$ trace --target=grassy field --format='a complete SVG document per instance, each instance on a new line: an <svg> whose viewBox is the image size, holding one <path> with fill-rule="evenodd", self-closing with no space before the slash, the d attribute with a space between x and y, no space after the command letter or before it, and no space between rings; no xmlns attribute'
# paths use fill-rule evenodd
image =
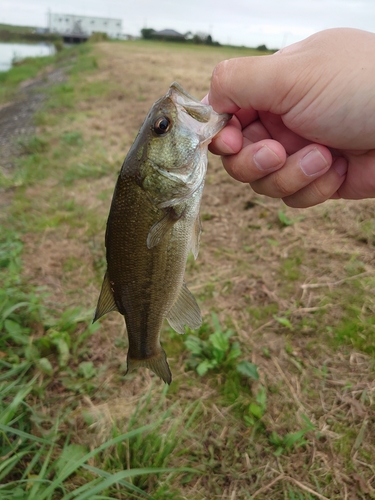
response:
<svg viewBox="0 0 375 500"><path fill-rule="evenodd" d="M252 50L140 42L97 43L60 54L58 60L37 61L28 78L62 64L66 69L66 80L49 88L45 106L35 115L36 133L22 141L22 155L14 159L14 168L0 168L0 499L152 499L156 500L271 499L298 500L375 498L375 264L374 259L375 227L372 200L354 202L332 201L308 210L288 209L281 201L263 198L225 174L219 158L210 156L202 209L203 232L198 260L188 259L186 281L200 304L205 321L199 331L178 335L166 327L161 337L175 378L169 388L145 369L125 376L127 343L123 317L113 312L97 324L90 324L105 268L104 231L117 172L149 109L175 79L197 98L206 94L213 65L225 58L255 54ZM16 98L13 88L20 80L16 68L3 77L2 102Z"/></svg>

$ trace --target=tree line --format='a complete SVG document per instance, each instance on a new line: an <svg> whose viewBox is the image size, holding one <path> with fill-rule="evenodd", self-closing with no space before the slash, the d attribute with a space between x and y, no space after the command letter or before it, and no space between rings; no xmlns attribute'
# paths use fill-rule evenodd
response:
<svg viewBox="0 0 375 500"><path fill-rule="evenodd" d="M151 28L143 28L141 31L142 38L149 40L158 40L178 42L187 42L197 44L214 45L219 47L220 43L214 40L210 34L202 33L196 33L194 34L190 31L184 34L181 34L173 30L169 30L157 31Z"/></svg>

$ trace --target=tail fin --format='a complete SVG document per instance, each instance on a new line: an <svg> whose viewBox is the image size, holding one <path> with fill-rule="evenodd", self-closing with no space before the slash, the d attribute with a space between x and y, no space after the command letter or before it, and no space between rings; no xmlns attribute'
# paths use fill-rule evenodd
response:
<svg viewBox="0 0 375 500"><path fill-rule="evenodd" d="M138 359L131 359L128 353L127 362L127 373L139 367L146 367L151 370L157 375L166 383L170 385L172 380L172 376L167 360L166 352L162 349L154 356L150 358L140 360Z"/></svg>

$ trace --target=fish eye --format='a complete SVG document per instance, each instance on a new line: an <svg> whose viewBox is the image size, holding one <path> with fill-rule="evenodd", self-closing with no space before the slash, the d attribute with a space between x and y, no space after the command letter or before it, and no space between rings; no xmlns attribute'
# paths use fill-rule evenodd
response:
<svg viewBox="0 0 375 500"><path fill-rule="evenodd" d="M167 133L170 128L171 124L170 120L166 117L164 116L160 116L162 117L157 118L153 126L153 128L156 134L161 135Z"/></svg>

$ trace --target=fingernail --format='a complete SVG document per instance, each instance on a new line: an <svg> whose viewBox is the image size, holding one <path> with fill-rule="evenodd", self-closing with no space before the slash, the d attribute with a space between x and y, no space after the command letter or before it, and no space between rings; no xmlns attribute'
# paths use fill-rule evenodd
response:
<svg viewBox="0 0 375 500"><path fill-rule="evenodd" d="M253 158L254 162L259 170L269 170L274 169L282 163L280 159L269 147L264 145L254 154Z"/></svg>
<svg viewBox="0 0 375 500"><path fill-rule="evenodd" d="M333 169L340 175L338 176L343 176L346 174L348 167L348 163L346 159L342 157L340 157L336 159L333 164Z"/></svg>
<svg viewBox="0 0 375 500"><path fill-rule="evenodd" d="M328 164L326 160L319 150L315 148L305 155L300 161L300 166L305 175L310 176L314 175L327 168Z"/></svg>

